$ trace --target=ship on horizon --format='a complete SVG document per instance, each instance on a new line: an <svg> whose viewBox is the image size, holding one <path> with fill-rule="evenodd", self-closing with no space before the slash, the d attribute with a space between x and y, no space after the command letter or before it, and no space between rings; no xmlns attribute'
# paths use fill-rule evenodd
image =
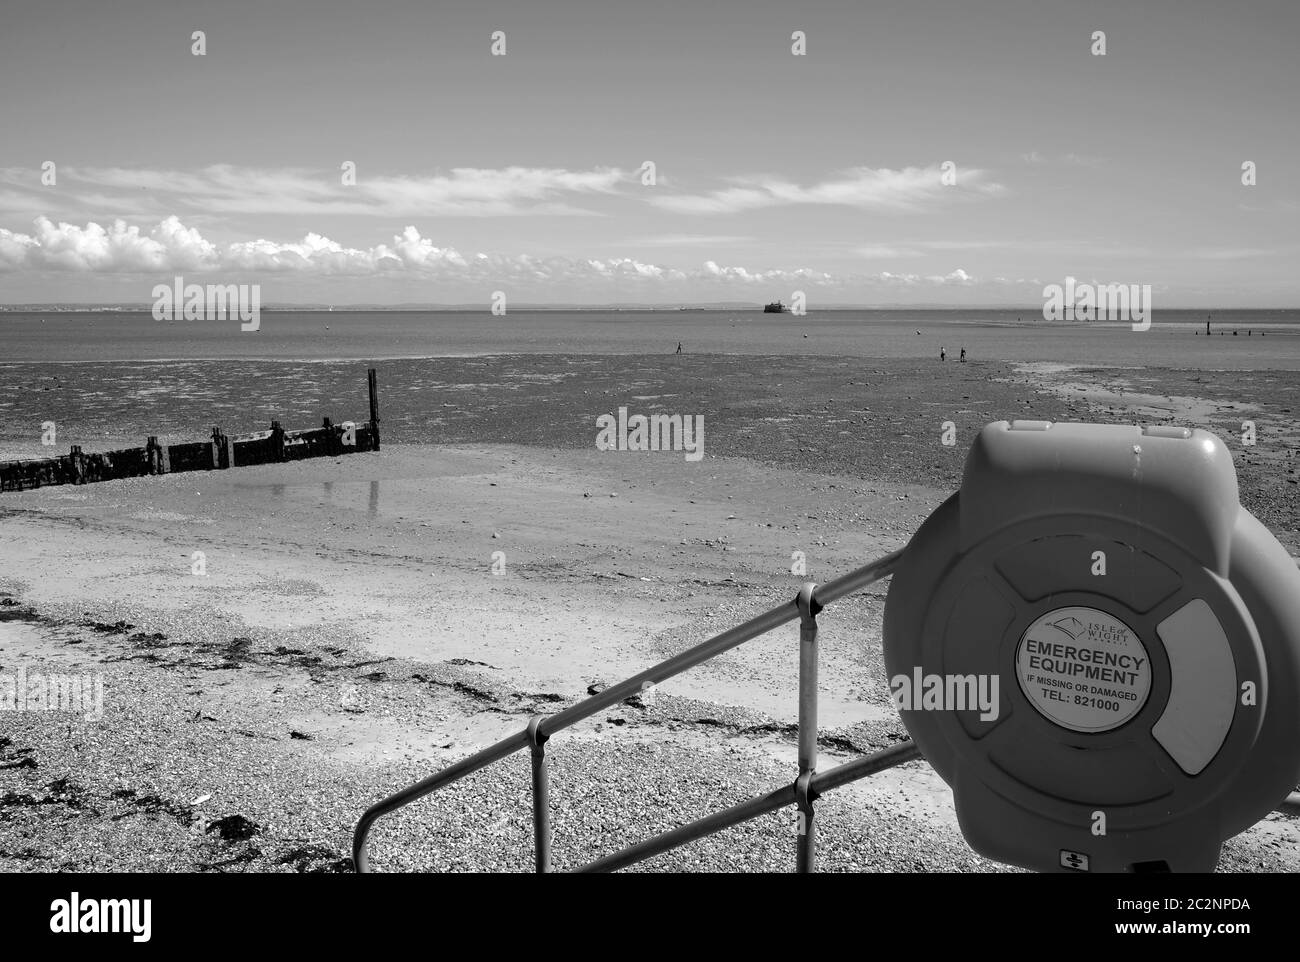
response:
<svg viewBox="0 0 1300 962"><path fill-rule="evenodd" d="M765 313L785 313L789 309L778 299L777 301L766 304L763 309Z"/></svg>

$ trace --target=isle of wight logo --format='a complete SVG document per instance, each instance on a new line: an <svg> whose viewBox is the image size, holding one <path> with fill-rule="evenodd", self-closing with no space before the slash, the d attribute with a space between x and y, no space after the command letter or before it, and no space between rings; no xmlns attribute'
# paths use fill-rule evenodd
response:
<svg viewBox="0 0 1300 962"><path fill-rule="evenodd" d="M1068 616L1053 622L1049 622L1048 626L1056 628L1069 636L1071 640L1075 640L1086 631L1086 626L1076 618L1072 616Z"/></svg>

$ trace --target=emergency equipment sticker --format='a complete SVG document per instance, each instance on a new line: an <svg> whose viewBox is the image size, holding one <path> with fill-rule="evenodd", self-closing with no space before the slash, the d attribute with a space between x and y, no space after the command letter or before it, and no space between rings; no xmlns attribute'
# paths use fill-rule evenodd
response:
<svg viewBox="0 0 1300 962"><path fill-rule="evenodd" d="M1119 727L1140 711L1150 694L1152 672L1147 651L1135 633L1126 624L1107 612L1087 607L1065 607L1044 613L1027 628L1016 651L1017 675L1022 691L1040 713L1055 723L1076 732L1099 733Z"/></svg>

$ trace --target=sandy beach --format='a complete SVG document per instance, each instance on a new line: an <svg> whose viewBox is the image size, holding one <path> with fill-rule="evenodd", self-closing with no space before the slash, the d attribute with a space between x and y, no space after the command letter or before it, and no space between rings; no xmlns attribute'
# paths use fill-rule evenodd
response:
<svg viewBox="0 0 1300 962"><path fill-rule="evenodd" d="M445 359L383 366L385 446L378 454L0 495L0 670L103 673L105 717L94 722L63 712L0 714L0 870L344 871L356 816L381 797L524 726L533 714L557 710L791 597L805 578L790 573L794 552L805 554L808 580L825 581L899 546L958 483L968 441L985 422L1012 417L1196 424L1223 435L1237 459L1243 502L1297 555L1295 373L1256 372L1219 380L1195 371L716 355L673 360L638 356ZM551 745L556 869L573 868L620 846L794 779L798 630L788 626L662 685L651 703L629 703L556 738ZM946 785L920 761L832 793L819 803L820 865L827 871L999 871L962 841ZM525 870L531 868L528 766L523 756L430 797L380 824L371 846L376 870ZM831 606L821 618L821 769L906 737L889 700L880 648L883 584ZM788 871L794 862L795 814L787 810L646 862L645 871ZM593 417L618 406L704 414L707 456L597 452ZM1274 815L1224 846L1221 871L1300 870L1300 822ZM79 417L68 390L72 444L136 437L160 408L121 400ZM214 364L193 382L205 405L167 420L180 436L206 422L214 405L236 411L242 372ZM319 366L314 381L282 371L295 392L291 412L334 413L355 365ZM1244 449L1237 438L1243 418L1256 421L1259 445ZM957 425L957 445L939 443L943 421ZM258 403L282 401L264 380ZM485 398L483 383L509 386Z"/></svg>

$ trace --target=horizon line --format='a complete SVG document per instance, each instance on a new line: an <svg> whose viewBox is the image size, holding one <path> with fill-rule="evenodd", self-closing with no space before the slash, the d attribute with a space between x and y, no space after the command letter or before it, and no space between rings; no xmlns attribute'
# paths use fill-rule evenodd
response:
<svg viewBox="0 0 1300 962"><path fill-rule="evenodd" d="M623 302L589 304L566 302L524 302L511 306L509 310L590 312L635 310L660 312L695 311L761 310L765 305L758 302L707 302L703 303ZM401 302L390 304L366 302L343 303L315 302L287 302L260 305L263 311L328 311L378 312L419 311L493 314L492 309L480 302L436 303ZM896 303L878 304L844 303L808 309L801 315L788 311L782 312L793 317L827 311L868 310L1019 311L1042 312L1043 304L976 304ZM54 301L50 302L0 302L0 311L27 312L42 310L113 310L150 312L153 306L151 302ZM1247 306L1215 305L1178 306L1172 305L1160 309L1166 311L1300 311L1300 305Z"/></svg>

